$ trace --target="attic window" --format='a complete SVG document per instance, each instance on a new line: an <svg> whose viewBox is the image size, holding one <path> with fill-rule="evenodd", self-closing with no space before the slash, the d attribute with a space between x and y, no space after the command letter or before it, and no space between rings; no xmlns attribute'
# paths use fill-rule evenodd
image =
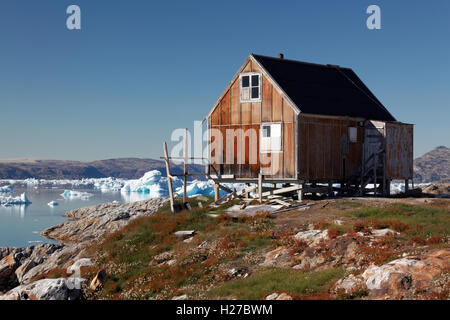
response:
<svg viewBox="0 0 450 320"><path fill-rule="evenodd" d="M261 74L257 73L243 73L240 77L240 84L241 82L240 93L241 93L240 98L241 102L253 102L260 101L261 89Z"/></svg>
<svg viewBox="0 0 450 320"><path fill-rule="evenodd" d="M262 153L266 153L281 152L282 150L282 129L280 123L266 123L261 125L261 142L260 149Z"/></svg>

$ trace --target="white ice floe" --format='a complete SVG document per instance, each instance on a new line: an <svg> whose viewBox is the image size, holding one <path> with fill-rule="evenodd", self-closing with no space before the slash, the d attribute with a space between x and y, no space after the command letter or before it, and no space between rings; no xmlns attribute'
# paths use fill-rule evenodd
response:
<svg viewBox="0 0 450 320"><path fill-rule="evenodd" d="M48 203L48 206L52 207L60 205L59 204L59 203L55 201L52 201Z"/></svg>
<svg viewBox="0 0 450 320"><path fill-rule="evenodd" d="M203 181L195 180L188 184L186 189L186 193L188 197L198 196L199 195L214 196L214 180ZM246 185L238 183L231 184L233 183L224 183L223 185L228 188L232 190L238 191L242 190ZM177 193L182 196L184 192L183 191L183 186L181 186L176 189ZM221 196L225 194L225 191L221 190L219 191Z"/></svg>
<svg viewBox="0 0 450 320"><path fill-rule="evenodd" d="M153 170L145 173L142 178L129 180L118 178L94 178L78 180L54 180L36 179L14 180L0 180L0 183L8 183L11 185L19 184L33 187L44 186L49 186L53 187L58 186L70 186L61 195L66 199L88 199L93 195L89 193L73 190L79 188L92 188L106 192L121 192L123 197L126 202L131 202L145 200L151 198L167 197L169 195L167 182L167 178L162 176L161 172L157 170ZM207 181L203 180L195 180L187 183L187 197L201 195L214 196L214 182L211 180ZM183 195L183 180L174 177L172 184L175 192L181 196ZM227 183L222 184L232 190L239 191L244 188L244 184L234 184ZM220 189L220 195L225 195L224 191Z"/></svg>
<svg viewBox="0 0 450 320"><path fill-rule="evenodd" d="M14 190L12 185L8 185L0 187L0 193L12 193Z"/></svg>
<svg viewBox="0 0 450 320"><path fill-rule="evenodd" d="M109 178L94 179L92 180L94 188L97 189L101 190L103 192L117 192L121 190L127 181L127 180L124 179L114 178L109 177Z"/></svg>
<svg viewBox="0 0 450 320"><path fill-rule="evenodd" d="M73 190L66 190L60 195L65 199L78 199L87 200L94 195L90 193Z"/></svg>
<svg viewBox="0 0 450 320"><path fill-rule="evenodd" d="M48 186L56 187L67 186L71 186L75 188L90 187L104 191L120 191L124 184L126 183L127 179L114 178L110 177L108 178L89 178L78 180L62 179L64 180L53 180L39 179L31 178L23 180L0 180L0 183L8 183L12 185L25 185L29 187Z"/></svg>
<svg viewBox="0 0 450 320"><path fill-rule="evenodd" d="M0 205L7 206L17 205L21 205L30 204L31 203L29 199L27 197L25 193L24 193L21 195L16 197L10 196L0 196Z"/></svg>

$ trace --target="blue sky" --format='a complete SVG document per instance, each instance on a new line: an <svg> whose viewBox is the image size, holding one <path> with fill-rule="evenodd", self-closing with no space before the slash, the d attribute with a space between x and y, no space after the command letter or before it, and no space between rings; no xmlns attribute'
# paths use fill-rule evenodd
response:
<svg viewBox="0 0 450 320"><path fill-rule="evenodd" d="M159 157L162 153L161 141L170 139L172 129L193 126L193 121L203 118L248 54L255 53L274 56L283 51L286 58L312 62L336 64L352 68L399 121L415 124L415 156L420 155L439 145L449 145L450 129L448 122L450 118L450 0L418 1L413 0L381 1L260 1L129 1L1 0L0 8L0 158L16 158L20 157L89 160L119 157ZM82 13L82 30L69 31L66 27L66 8L72 4L80 5ZM365 9L372 4L381 6L382 30L367 30Z"/></svg>

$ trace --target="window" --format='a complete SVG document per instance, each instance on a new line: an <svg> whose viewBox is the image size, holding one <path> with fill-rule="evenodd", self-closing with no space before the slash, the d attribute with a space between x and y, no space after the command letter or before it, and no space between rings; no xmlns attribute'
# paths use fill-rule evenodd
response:
<svg viewBox="0 0 450 320"><path fill-rule="evenodd" d="M273 123L269 124L262 124L261 129L261 140L260 149L262 153L278 152L282 152L282 131L280 123Z"/></svg>
<svg viewBox="0 0 450 320"><path fill-rule="evenodd" d="M355 127L348 127L348 131L349 141L353 143L357 142L357 128Z"/></svg>
<svg viewBox="0 0 450 320"><path fill-rule="evenodd" d="M241 83L241 102L249 102L260 101L261 90L260 89L261 78L261 74L253 73L244 73L240 75Z"/></svg>

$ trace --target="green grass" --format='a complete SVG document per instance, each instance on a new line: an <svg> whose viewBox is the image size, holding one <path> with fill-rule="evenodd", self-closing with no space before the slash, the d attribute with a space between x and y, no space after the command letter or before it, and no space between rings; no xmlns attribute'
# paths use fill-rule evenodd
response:
<svg viewBox="0 0 450 320"><path fill-rule="evenodd" d="M262 299L264 295L276 292L286 292L295 295L309 295L323 292L327 289L329 285L345 275L345 271L341 268L323 270L325 271L313 272L309 271L307 272L290 269L270 268L254 274L250 278L228 282L221 286L210 290L207 294L208 298L234 297L238 299L251 300Z"/></svg>
<svg viewBox="0 0 450 320"><path fill-rule="evenodd" d="M363 220L397 221L408 224L411 230L407 230L406 234L412 236L422 236L426 237L439 235L444 237L450 234L450 211L444 209L418 205L400 204L393 204L385 208L363 208L348 212L346 215L354 217Z"/></svg>
<svg viewBox="0 0 450 320"><path fill-rule="evenodd" d="M271 246L273 233L271 229L275 226L269 217L263 215L256 217L234 219L224 216L213 218L208 215L209 210L205 208L199 208L196 201L191 201L192 210L172 214L168 204L160 209L156 214L136 219L120 230L107 236L103 241L92 247L90 251L101 253L100 265L114 262L118 267L114 267L113 271L106 283L101 296L108 298L114 297L119 298L122 293L134 288L137 282L142 289L142 297L152 297L157 294L169 298L181 287L191 285L204 286L216 281L214 277L217 273L218 266L228 261L242 258L246 253L255 251L262 248ZM195 239L200 242L205 240L211 243L216 240L220 240L217 247L210 253L206 261L201 260L192 262L185 266L177 265L185 260L192 261L192 252L187 249L197 246L182 242L173 235L178 230L196 230L198 234ZM177 263L169 267L149 264L155 255L168 251L176 253Z"/></svg>
<svg viewBox="0 0 450 320"><path fill-rule="evenodd" d="M354 209L363 207L363 205L361 202L355 201L345 200L341 200L343 201L339 201L335 202L333 206L338 209L344 210L349 209Z"/></svg>

